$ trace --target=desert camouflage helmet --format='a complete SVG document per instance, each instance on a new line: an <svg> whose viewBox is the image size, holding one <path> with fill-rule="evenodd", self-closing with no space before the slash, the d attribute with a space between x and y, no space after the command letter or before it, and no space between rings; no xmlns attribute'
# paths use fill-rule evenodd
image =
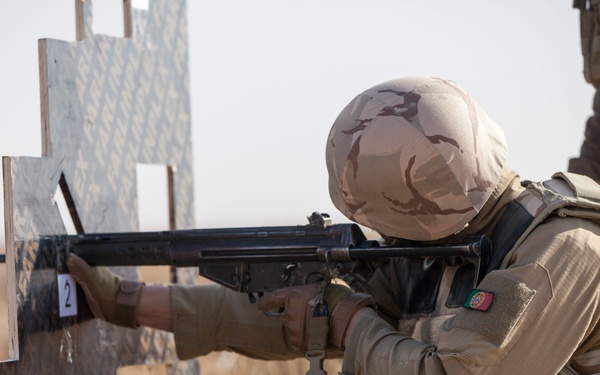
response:
<svg viewBox="0 0 600 375"><path fill-rule="evenodd" d="M348 218L375 230L385 236L424 241L439 239L453 234L464 228L471 219L475 217L490 196L501 176L506 156L505 138L501 129L465 91L452 81L427 77L409 77L386 82L365 91L350 102L337 118L329 134L326 151L330 195L336 207Z"/></svg>

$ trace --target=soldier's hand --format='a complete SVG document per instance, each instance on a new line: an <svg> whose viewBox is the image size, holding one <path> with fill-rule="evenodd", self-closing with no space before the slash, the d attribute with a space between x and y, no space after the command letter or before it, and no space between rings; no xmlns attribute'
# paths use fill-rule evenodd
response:
<svg viewBox="0 0 600 375"><path fill-rule="evenodd" d="M66 263L71 275L83 289L87 302L95 317L117 325L132 328L136 328L138 325L136 321L136 312L142 288L144 287L144 283L136 281L123 280L117 275L113 273L106 267L91 267L81 258L75 254L68 253Z"/></svg>
<svg viewBox="0 0 600 375"><path fill-rule="evenodd" d="M282 322L288 333L291 345L298 349L301 353L306 353L309 346L309 334L308 329L315 307L315 297L319 291L319 284L308 284L305 285L279 289L265 295L258 300L257 307L264 312L269 312L283 309L282 316ZM325 295L329 315L334 312L340 301L341 301L354 292L346 286L338 284L330 284Z"/></svg>

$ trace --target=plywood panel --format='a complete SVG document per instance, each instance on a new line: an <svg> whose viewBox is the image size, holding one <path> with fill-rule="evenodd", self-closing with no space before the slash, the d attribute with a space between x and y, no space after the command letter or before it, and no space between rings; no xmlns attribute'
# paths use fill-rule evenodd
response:
<svg viewBox="0 0 600 375"><path fill-rule="evenodd" d="M111 374L121 367L137 364L167 363L177 373L200 373L197 361L177 362L171 334L149 329L130 330L116 327L90 318L89 312L81 311L80 317L62 318L58 317L57 274L64 272L64 226L53 197L60 185L66 200L71 200L75 226L86 232L137 231L138 227L135 167L137 163L162 164L173 170L171 221L175 228L192 228L194 224L193 211L192 158L187 57L187 20L184 0L151 0L149 11L129 11L129 2L125 0L127 20L125 29L132 37L118 38L92 34L92 0L76 0L78 41L39 40L42 119L42 157L4 157L3 164L9 295L10 362L0 364L0 374L62 373L67 374ZM136 268L121 268L114 270L128 278L138 278ZM181 271L179 279L186 281L193 279L190 272ZM45 236L52 236L52 240L44 240Z"/></svg>

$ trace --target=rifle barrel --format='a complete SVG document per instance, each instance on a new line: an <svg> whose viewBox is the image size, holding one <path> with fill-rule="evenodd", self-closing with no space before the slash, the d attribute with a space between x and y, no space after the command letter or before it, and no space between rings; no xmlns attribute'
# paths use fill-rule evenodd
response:
<svg viewBox="0 0 600 375"><path fill-rule="evenodd" d="M203 229L157 232L135 233L83 234L68 237L70 250L80 256L91 265L114 266L171 265L179 267L196 267L202 262L216 262L242 260L247 262L272 261L318 261L317 249L327 243L334 243L339 246L350 247L354 241L363 240L353 238L358 227L353 224L339 224L328 227L309 226L264 227Z"/></svg>

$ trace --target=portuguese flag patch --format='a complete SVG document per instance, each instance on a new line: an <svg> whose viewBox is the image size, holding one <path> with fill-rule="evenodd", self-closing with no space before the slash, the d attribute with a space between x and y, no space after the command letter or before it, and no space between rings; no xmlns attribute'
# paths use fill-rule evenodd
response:
<svg viewBox="0 0 600 375"><path fill-rule="evenodd" d="M470 294L463 306L463 307L476 310L483 311L487 311L491 304L492 303L494 294L493 293L475 289L473 289Z"/></svg>

